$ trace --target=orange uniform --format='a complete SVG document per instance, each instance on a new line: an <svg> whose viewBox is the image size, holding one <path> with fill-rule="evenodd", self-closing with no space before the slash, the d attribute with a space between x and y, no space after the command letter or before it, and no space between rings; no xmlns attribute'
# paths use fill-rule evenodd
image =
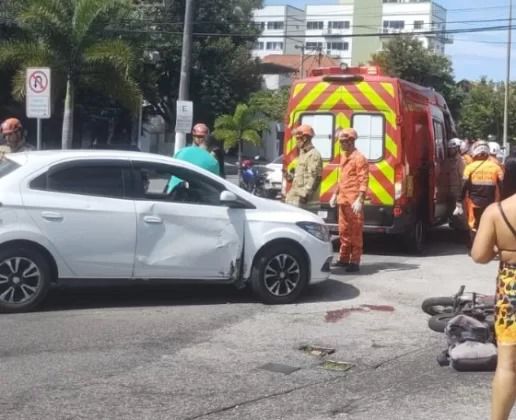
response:
<svg viewBox="0 0 516 420"><path fill-rule="evenodd" d="M494 202L500 200L500 186L503 179L503 172L501 168L498 164L488 158L485 160L477 160L467 165L464 171L464 189L463 196L468 200L465 200L469 228L473 233L477 231L480 219L486 207Z"/></svg>
<svg viewBox="0 0 516 420"><path fill-rule="evenodd" d="M365 194L367 192L369 171L368 160L356 149L348 155L343 152L340 164L340 171L338 188L337 203L339 207L339 230L341 247L340 248L340 262L347 263L359 264L363 251L363 232L364 216L362 210L358 215L353 212L352 205L359 196L361 192Z"/></svg>

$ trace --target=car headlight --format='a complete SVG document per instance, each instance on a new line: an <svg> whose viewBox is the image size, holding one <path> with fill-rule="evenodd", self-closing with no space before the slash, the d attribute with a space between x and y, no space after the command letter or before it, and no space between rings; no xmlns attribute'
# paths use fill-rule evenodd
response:
<svg viewBox="0 0 516 420"><path fill-rule="evenodd" d="M324 242L330 242L330 234L329 230L327 226L322 224L311 222L297 222L296 225L318 239Z"/></svg>

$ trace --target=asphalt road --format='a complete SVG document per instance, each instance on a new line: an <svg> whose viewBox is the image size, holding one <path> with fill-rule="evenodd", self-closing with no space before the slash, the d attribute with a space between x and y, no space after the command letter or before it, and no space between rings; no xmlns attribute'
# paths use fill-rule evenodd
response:
<svg viewBox="0 0 516 420"><path fill-rule="evenodd" d="M53 290L41 312L0 316L0 418L5 419L244 419L434 419L488 419L491 373L465 374L437 366L435 358L445 346L444 337L429 330L419 305L424 297L453 294L461 283L475 291L493 294L496 265L475 266L447 230L433 233L429 251L422 257L409 257L395 250L395 244L385 240L369 239L361 274L351 276L336 271L328 282L310 288L299 304L271 307L256 303L249 293L228 287L202 286L179 287L162 284L77 284ZM299 350L302 345L316 345L334 348L337 352L323 359ZM327 359L350 363L351 369L345 372L324 369L322 362Z"/></svg>

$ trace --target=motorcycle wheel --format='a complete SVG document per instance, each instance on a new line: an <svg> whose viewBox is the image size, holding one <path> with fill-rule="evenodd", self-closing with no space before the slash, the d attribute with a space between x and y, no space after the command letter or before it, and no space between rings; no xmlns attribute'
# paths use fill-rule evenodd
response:
<svg viewBox="0 0 516 420"><path fill-rule="evenodd" d="M443 313L432 316L428 321L428 325L430 329L436 332L443 333L444 333L446 325L447 325L448 321L455 317L458 314L454 313L449 313L441 314Z"/></svg>
<svg viewBox="0 0 516 420"><path fill-rule="evenodd" d="M454 297L435 297L426 299L422 303L422 310L426 313L432 316L438 314L449 313L453 311L454 301Z"/></svg>

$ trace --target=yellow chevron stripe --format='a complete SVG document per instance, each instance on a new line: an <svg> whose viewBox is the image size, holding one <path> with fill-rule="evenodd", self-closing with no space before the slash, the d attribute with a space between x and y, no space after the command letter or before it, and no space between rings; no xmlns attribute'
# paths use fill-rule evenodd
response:
<svg viewBox="0 0 516 420"><path fill-rule="evenodd" d="M349 128L351 124L349 119L344 113L340 112L339 112L336 117L336 130L345 128ZM340 144L339 141L334 141L334 157L336 157L340 156L341 152Z"/></svg>
<svg viewBox="0 0 516 420"><path fill-rule="evenodd" d="M287 151L286 153L288 154L294 150L296 146L296 141L295 137L292 137L288 140L287 145Z"/></svg>
<svg viewBox="0 0 516 420"><path fill-rule="evenodd" d="M322 180L321 185L320 194L322 195L328 192L335 187L338 181L339 168L338 167L334 169Z"/></svg>
<svg viewBox="0 0 516 420"><path fill-rule="evenodd" d="M301 91L306 85L306 83L299 83L295 85L293 92L292 98L295 98Z"/></svg>
<svg viewBox="0 0 516 420"><path fill-rule="evenodd" d="M382 82L381 85L390 95L391 96L394 98L394 86L390 83Z"/></svg>
<svg viewBox="0 0 516 420"><path fill-rule="evenodd" d="M342 99L349 109L354 110L364 110L364 108L362 104L360 104L358 100L343 86L342 85L339 89L341 93Z"/></svg>
<svg viewBox="0 0 516 420"><path fill-rule="evenodd" d="M394 112L376 92L368 82L362 82L356 85L361 92L379 111L384 111L385 116L387 120L394 129L396 129L396 118Z"/></svg>
<svg viewBox="0 0 516 420"><path fill-rule="evenodd" d="M394 205L394 199L384 188L370 172L369 177L369 190L377 197L381 204L388 205Z"/></svg>
<svg viewBox="0 0 516 420"><path fill-rule="evenodd" d="M320 82L315 85L313 89L309 92L292 112L290 118L289 125L292 127L294 124L296 115L301 112L309 108L313 103L330 85L329 83L325 82Z"/></svg>
<svg viewBox="0 0 516 420"><path fill-rule="evenodd" d="M388 135L386 135L386 148L396 159L398 156L398 147L397 145L392 138Z"/></svg>
<svg viewBox="0 0 516 420"><path fill-rule="evenodd" d="M389 182L394 183L395 175L394 168L385 160L375 165L384 175Z"/></svg>

